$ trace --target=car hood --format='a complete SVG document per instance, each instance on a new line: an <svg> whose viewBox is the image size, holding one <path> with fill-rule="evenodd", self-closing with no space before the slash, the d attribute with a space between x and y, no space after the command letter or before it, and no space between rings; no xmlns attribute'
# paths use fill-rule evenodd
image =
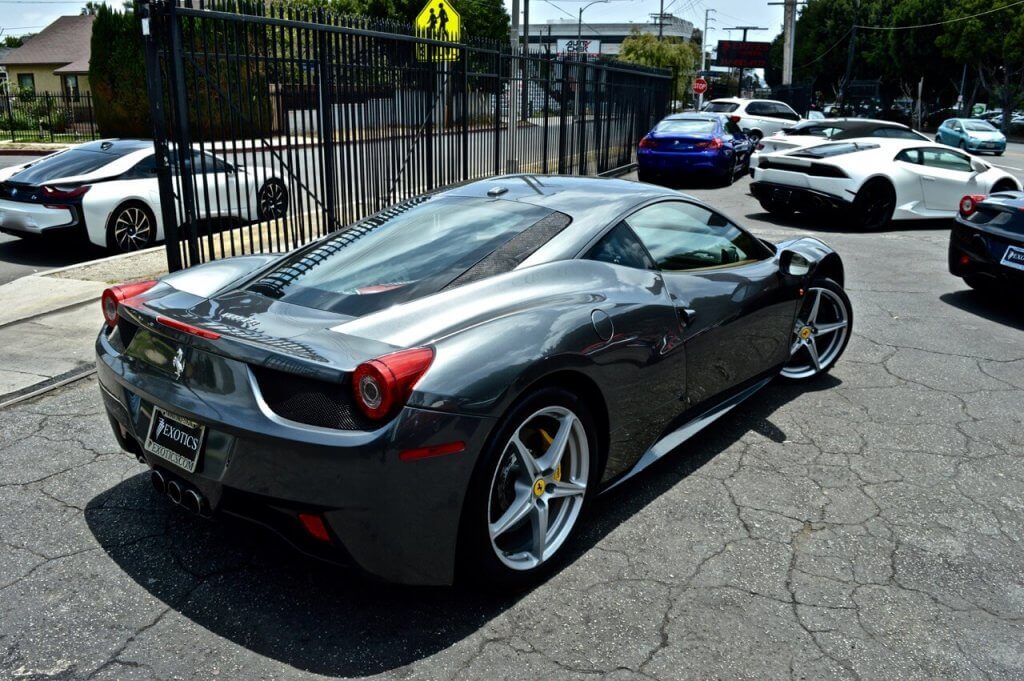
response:
<svg viewBox="0 0 1024 681"><path fill-rule="evenodd" d="M975 139L990 141L1002 140L1004 137L1002 133L997 131L967 131L968 136Z"/></svg>

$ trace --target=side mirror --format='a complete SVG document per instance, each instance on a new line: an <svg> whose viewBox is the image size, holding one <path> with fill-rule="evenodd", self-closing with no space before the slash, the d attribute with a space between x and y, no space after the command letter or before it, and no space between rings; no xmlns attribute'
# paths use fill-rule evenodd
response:
<svg viewBox="0 0 1024 681"><path fill-rule="evenodd" d="M784 250L780 255L780 270L783 274L794 277L801 277L806 276L810 271L812 262L802 255L794 251L788 250Z"/></svg>
<svg viewBox="0 0 1024 681"><path fill-rule="evenodd" d="M975 173L982 173L988 170L989 166L984 162L979 159L975 158L970 162Z"/></svg>

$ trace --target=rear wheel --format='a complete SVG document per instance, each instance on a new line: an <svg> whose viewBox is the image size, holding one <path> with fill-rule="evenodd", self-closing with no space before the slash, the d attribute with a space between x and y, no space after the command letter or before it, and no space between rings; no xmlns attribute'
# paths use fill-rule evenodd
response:
<svg viewBox="0 0 1024 681"><path fill-rule="evenodd" d="M638 168L637 174L639 182L650 183L654 182L654 175L648 170L642 168Z"/></svg>
<svg viewBox="0 0 1024 681"><path fill-rule="evenodd" d="M530 584L548 573L564 553L563 548L573 535L582 512L588 503L599 475L597 469L597 439L593 420L584 403L573 394L559 388L544 388L533 393L518 403L499 423L474 473L463 515L463 539L460 543L460 565L462 576L487 587L521 587Z"/></svg>
<svg viewBox="0 0 1024 681"><path fill-rule="evenodd" d="M288 192L283 182L277 178L270 178L260 189L258 195L258 215L260 220L268 220L280 218L287 214L288 208Z"/></svg>
<svg viewBox="0 0 1024 681"><path fill-rule="evenodd" d="M1016 191L1016 186L1012 183L1004 180L996 183L992 188L991 193L994 193L1008 191Z"/></svg>
<svg viewBox="0 0 1024 681"><path fill-rule="evenodd" d="M156 230L155 218L150 208L140 201L130 201L119 206L113 211L108 219L106 240L108 249L118 253L126 253L150 247L155 242Z"/></svg>
<svg viewBox="0 0 1024 681"><path fill-rule="evenodd" d="M843 353L852 333L853 313L850 301L843 288L832 279L818 279L807 287L803 301L795 323L791 346L790 360L780 374L786 379L798 381L811 379L829 371Z"/></svg>
<svg viewBox="0 0 1024 681"><path fill-rule="evenodd" d="M866 231L872 231L882 229L891 221L895 208L896 200L895 192L892 186L886 180L876 179L868 182L859 190L853 203L853 209L851 217L855 226Z"/></svg>
<svg viewBox="0 0 1024 681"><path fill-rule="evenodd" d="M993 293L997 288L996 281L988 277L976 275L965 275L963 278L964 282L971 288L982 293Z"/></svg>
<svg viewBox="0 0 1024 681"><path fill-rule="evenodd" d="M763 133L757 130L753 130L749 132L748 131L747 135L750 141L752 148L756 148L757 144L760 142L763 137Z"/></svg>

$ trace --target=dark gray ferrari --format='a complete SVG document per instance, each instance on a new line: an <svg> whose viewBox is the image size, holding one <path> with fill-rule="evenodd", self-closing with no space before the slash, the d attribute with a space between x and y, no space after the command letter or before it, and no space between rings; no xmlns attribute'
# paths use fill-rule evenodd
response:
<svg viewBox="0 0 1024 681"><path fill-rule="evenodd" d="M840 257L820 241L808 237L774 245L759 239L701 201L665 188L619 180L519 175L496 178L414 198L288 254L237 257L190 268L155 281L112 287L102 297L106 324L97 338L98 382L119 445L150 466L155 489L195 514L237 516L266 525L311 555L349 564L387 581L446 585L465 576L500 587L527 584L556 565L591 499L642 470L780 375L789 380L811 379L829 370L845 350L853 325Z"/></svg>

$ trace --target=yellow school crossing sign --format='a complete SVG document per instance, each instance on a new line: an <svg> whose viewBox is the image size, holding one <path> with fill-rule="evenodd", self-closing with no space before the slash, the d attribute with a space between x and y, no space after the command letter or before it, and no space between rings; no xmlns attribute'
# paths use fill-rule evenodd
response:
<svg viewBox="0 0 1024 681"><path fill-rule="evenodd" d="M429 0L415 19L416 36L447 42L459 42L461 37L461 19L459 14L447 0ZM458 57L459 49L423 44L417 44L417 59L424 61L455 61Z"/></svg>

